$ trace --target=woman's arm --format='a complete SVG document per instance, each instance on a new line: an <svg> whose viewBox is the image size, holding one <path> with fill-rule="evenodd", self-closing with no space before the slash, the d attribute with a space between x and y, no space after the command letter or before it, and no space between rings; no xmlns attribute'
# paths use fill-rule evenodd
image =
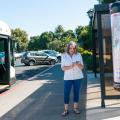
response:
<svg viewBox="0 0 120 120"><path fill-rule="evenodd" d="M78 60L76 63L75 62L73 66L75 67L76 66L82 70L84 67L83 63L82 65Z"/></svg>
<svg viewBox="0 0 120 120"><path fill-rule="evenodd" d="M82 70L84 67L84 65L80 63L76 63L77 66Z"/></svg>
<svg viewBox="0 0 120 120"><path fill-rule="evenodd" d="M78 61L76 61L76 66L82 70L84 67L83 60L81 54L79 52L78 57Z"/></svg>
<svg viewBox="0 0 120 120"><path fill-rule="evenodd" d="M69 70L73 68L73 65L69 65L71 66L63 66L62 69L64 71Z"/></svg>

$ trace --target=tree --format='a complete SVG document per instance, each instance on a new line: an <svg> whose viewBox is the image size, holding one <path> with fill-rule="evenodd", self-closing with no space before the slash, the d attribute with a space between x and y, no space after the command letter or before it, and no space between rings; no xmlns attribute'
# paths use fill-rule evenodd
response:
<svg viewBox="0 0 120 120"><path fill-rule="evenodd" d="M40 42L39 40L40 44L41 48L42 46L42 49L47 49L49 45L49 41L50 42L54 40L54 33L50 31L51 32L45 32L40 35Z"/></svg>
<svg viewBox="0 0 120 120"><path fill-rule="evenodd" d="M67 30L67 31L63 33L62 38L63 43L66 44L71 41L73 41L77 42L78 41L76 37L74 32L72 31L74 30Z"/></svg>
<svg viewBox="0 0 120 120"><path fill-rule="evenodd" d="M55 33L53 34L55 34L55 38L57 38L59 40L63 39L62 38L62 36L65 31L62 25L58 25L55 29Z"/></svg>
<svg viewBox="0 0 120 120"><path fill-rule="evenodd" d="M30 40L28 44L28 50L39 50L40 49L40 45L39 40L40 42L40 36L32 36L34 37L30 37Z"/></svg>
<svg viewBox="0 0 120 120"><path fill-rule="evenodd" d="M82 29L83 31L83 26L78 26L75 30L77 36L78 42L79 43L82 48L83 46L83 41L81 35Z"/></svg>
<svg viewBox="0 0 120 120"><path fill-rule="evenodd" d="M90 38L90 27L88 26L79 26L75 29L75 33L73 30L70 30L64 31L64 29L60 24L55 30L54 34L52 31L47 32L43 32L41 35L37 36L35 36L31 37L28 45L28 50L37 50L48 49L52 49L62 52L66 49L64 49L69 42L72 41L78 42L82 48L83 47L85 49L91 49L92 47L92 42Z"/></svg>
<svg viewBox="0 0 120 120"><path fill-rule="evenodd" d="M55 30L55 33L64 33L64 27L62 25L58 25Z"/></svg>
<svg viewBox="0 0 120 120"><path fill-rule="evenodd" d="M91 49L92 47L92 42L90 36L91 35L90 28L89 26L78 26L75 30L77 36L78 42L82 48L83 47L85 49Z"/></svg>
<svg viewBox="0 0 120 120"><path fill-rule="evenodd" d="M64 52L64 45L62 41L55 39L55 40L49 43L49 45L48 49L50 49L55 50L60 52Z"/></svg>
<svg viewBox="0 0 120 120"><path fill-rule="evenodd" d="M96 0L99 1L101 3L112 3L118 1L116 0Z"/></svg>
<svg viewBox="0 0 120 120"><path fill-rule="evenodd" d="M13 40L16 40L17 42L18 48L17 46L18 49L17 50L18 52L25 51L27 49L28 41L28 35L26 31L19 29L21 28L15 28L17 29L12 29L12 36Z"/></svg>
<svg viewBox="0 0 120 120"><path fill-rule="evenodd" d="M63 37L70 37L72 40L72 38L76 38L75 34L74 34L73 30L67 30L67 31L63 33Z"/></svg>

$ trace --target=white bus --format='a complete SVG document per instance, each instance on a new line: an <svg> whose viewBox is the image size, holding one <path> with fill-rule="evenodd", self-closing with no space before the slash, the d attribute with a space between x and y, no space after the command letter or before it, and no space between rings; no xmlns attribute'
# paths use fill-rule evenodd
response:
<svg viewBox="0 0 120 120"><path fill-rule="evenodd" d="M6 22L0 21L0 91L7 87L9 87L13 84L15 83L16 79L15 73L14 62L14 57L13 53L14 45L12 40L11 39L11 31L10 27L5 23Z"/></svg>

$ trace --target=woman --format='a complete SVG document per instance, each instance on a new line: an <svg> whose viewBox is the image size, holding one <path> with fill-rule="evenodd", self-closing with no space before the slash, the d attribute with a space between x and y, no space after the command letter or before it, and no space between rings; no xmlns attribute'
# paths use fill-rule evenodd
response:
<svg viewBox="0 0 120 120"><path fill-rule="evenodd" d="M61 67L64 72L64 112L61 114L64 116L68 115L69 112L68 111L69 98L71 89L73 85L73 90L74 96L73 100L74 100L73 110L75 114L79 114L80 112L78 106L79 98L79 94L81 83L82 78L83 80L83 75L82 71L83 67L83 63L81 54L77 52L77 44L75 42L71 41L67 46L66 54L65 52L62 56L61 65Z"/></svg>

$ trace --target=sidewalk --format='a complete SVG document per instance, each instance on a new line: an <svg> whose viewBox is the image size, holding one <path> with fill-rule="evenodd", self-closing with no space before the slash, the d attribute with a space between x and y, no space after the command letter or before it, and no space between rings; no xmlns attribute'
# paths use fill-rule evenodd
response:
<svg viewBox="0 0 120 120"><path fill-rule="evenodd" d="M101 108L101 95L100 91L101 91L100 87L99 76L98 78L94 78L94 75L91 73L88 74L87 90L87 105L86 109L87 113L87 120L120 120L120 100L118 99L105 100L106 106L106 108ZM110 119L111 118L113 119Z"/></svg>

